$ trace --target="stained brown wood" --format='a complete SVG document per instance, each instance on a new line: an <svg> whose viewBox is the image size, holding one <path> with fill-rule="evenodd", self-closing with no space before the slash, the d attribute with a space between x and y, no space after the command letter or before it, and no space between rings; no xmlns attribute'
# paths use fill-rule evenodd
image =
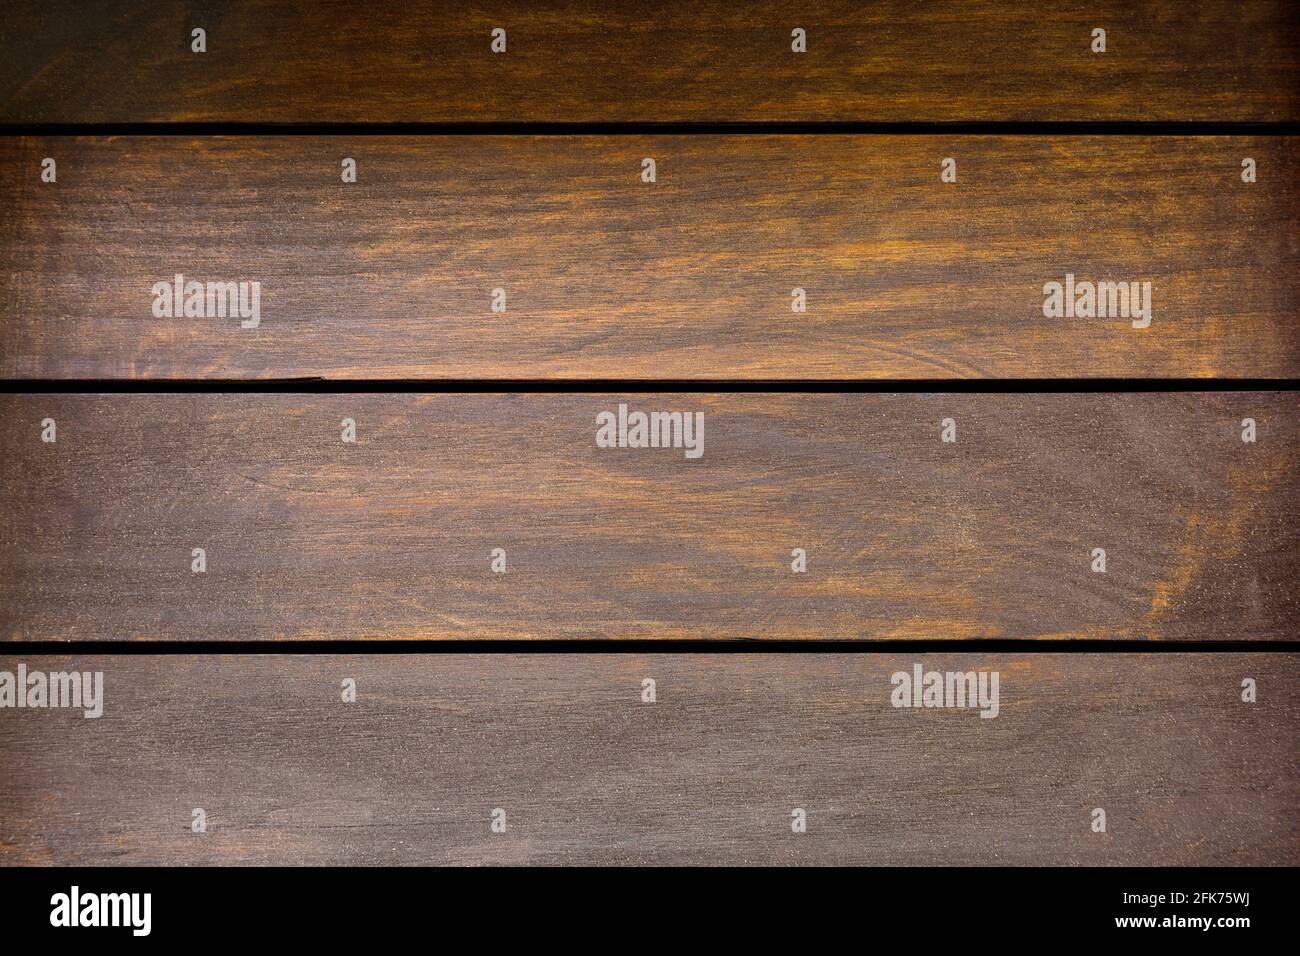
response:
<svg viewBox="0 0 1300 956"><path fill-rule="evenodd" d="M1295 142L1279 137L695 136L582 137L270 137L20 138L0 142L0 374L21 378L343 377L348 378L661 378L1284 377L1300 375L1300 223ZM195 282L260 282L260 325L248 329L230 317L155 317L153 284L179 275ZM1135 329L1133 317L1045 318L1045 284L1068 276L1084 281L1150 282L1150 327ZM39 181L43 157L57 161L57 183ZM941 160L956 159L958 182L940 182ZM359 163L356 184L341 182L344 157ZM645 156L657 159L657 183L640 180ZM1256 161L1257 182L1242 182L1242 159ZM806 313L792 312L795 288L806 290ZM492 312L493 289L504 289L506 313Z"/></svg>
<svg viewBox="0 0 1300 956"><path fill-rule="evenodd" d="M0 552L0 635L7 639L540 638L1074 638L1294 639L1299 618L1297 393L887 395L679 394L32 395L0 397L0 495L6 503ZM703 456L690 460L684 448L597 448L597 416L624 403L633 411L700 412L704 423ZM506 549L506 573L490 570L494 548ZM1093 548L1106 550L1106 573L1091 571ZM206 550L206 572L192 573L193 548ZM1257 443L1241 441L1245 418L1256 420ZM356 422L357 443L341 441L345 417ZM957 443L941 442L943 420L954 420ZM40 441L45 419L56 421L56 443ZM807 553L807 571L791 570L796 547Z"/></svg>
<svg viewBox="0 0 1300 956"><path fill-rule="evenodd" d="M1300 64L1296 6L1288 0L1144 0L1075 0L868 4L843 0L780 0L738 4L715 0L672 9L624 2L529 3L525 0L427 4L380 0L360 5L342 0L228 0L222 3L101 0L8 0L0 17L0 122L228 121L263 122L886 120L1300 120ZM807 31L807 53L792 53L792 30ZM206 54L191 52L194 28L206 29ZM492 29L506 30L506 52L491 52ZM1093 29L1106 29L1106 53L1093 53Z"/></svg>
<svg viewBox="0 0 1300 956"><path fill-rule="evenodd" d="M223 656L23 658L33 671L103 671L103 717L65 710L0 710L0 864L572 864L1295 865L1300 859L1296 737L1300 727L1300 667L1294 654L1138 655L581 655ZM998 671L999 716L985 720L975 709L895 709L891 675L917 665L936 671ZM791 832L792 809L807 811L807 833ZM208 833L191 832L193 808L207 813ZM343 679L356 681L356 703L341 702ZM1246 677L1257 683L1258 701L1241 702ZM505 810L506 832L491 832L490 814ZM1090 828L1095 807L1106 811L1106 833ZM656 703L641 702L645 678L655 680ZM19 658L5 657L0 668L15 673Z"/></svg>

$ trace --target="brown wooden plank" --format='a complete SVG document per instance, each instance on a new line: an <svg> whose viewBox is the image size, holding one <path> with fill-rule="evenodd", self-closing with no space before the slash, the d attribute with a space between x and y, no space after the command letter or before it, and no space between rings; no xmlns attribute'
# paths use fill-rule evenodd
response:
<svg viewBox="0 0 1300 956"><path fill-rule="evenodd" d="M1053 638L1294 639L1300 610L1294 584L1298 577L1298 393L980 394L642 394L42 395L0 397L0 496L6 504L0 553L0 636L7 639L532 638ZM598 448L596 417L622 403L634 410L703 414L704 454L691 460L683 448ZM506 573L491 572L491 551L506 549ZM192 548L206 549L206 572L192 573ZM344 418L356 421L357 443L341 442ZM1106 573L1091 571L1093 548L1106 550ZM1241 441L1245 418L1256 420L1257 443ZM795 547L807 551L807 571L791 571ZM940 441L945 418L955 421L957 443ZM55 420L56 443L41 442L44 420Z"/></svg>
<svg viewBox="0 0 1300 956"><path fill-rule="evenodd" d="M1293 377L1300 373L1300 210L1296 140L1278 137L698 136L234 137L17 138L0 142L0 374L23 378L341 377L346 378L636 378ZM180 273L190 282L259 282L259 324L253 329L230 317L156 317L153 286ZM1044 285L1080 281L1150 282L1151 319L1044 317ZM341 158L358 161L358 182L342 183ZM39 181L43 157L57 161L57 183ZM957 160L957 183L941 183L941 160ZM640 181L645 156L657 159L657 183ZM1257 182L1242 182L1242 158L1256 160ZM505 289L505 314L492 312L492 289ZM794 288L805 289L807 312L792 312Z"/></svg>
<svg viewBox="0 0 1300 956"><path fill-rule="evenodd" d="M758 654L568 655L188 656L28 657L28 670L103 673L103 715L95 720L65 709L0 709L0 864L564 864L1293 865L1300 863L1300 776L1295 741L1300 725L1300 665L1295 654L991 655ZM892 674L924 670L999 673L998 715L986 720L971 708L894 708ZM191 832L193 808L207 812L207 833ZM791 832L794 808L807 811L807 832ZM340 701L345 678L356 681L356 703ZM1241 701L1246 677L1256 681L1256 703ZM491 832L490 816L504 809L506 832ZM1106 832L1092 832L1095 808L1106 811ZM655 703L641 701L645 678L655 680ZM4 657L0 668L16 675L19 658Z"/></svg>
<svg viewBox="0 0 1300 956"><path fill-rule="evenodd" d="M240 121L269 122L880 120L1300 120L1300 63L1296 6L1288 0L1144 0L1071 0L923 3L778 0L739 4L716 0L669 8L629 2L531 3L527 0L418 4L397 0L226 0L219 4L194 0L7 0L0 18L0 122ZM793 29L807 30L807 52L792 53ZM193 29L206 29L206 53L192 53ZM506 30L506 52L493 54L491 31ZM1093 53L1093 29L1106 29L1106 53Z"/></svg>

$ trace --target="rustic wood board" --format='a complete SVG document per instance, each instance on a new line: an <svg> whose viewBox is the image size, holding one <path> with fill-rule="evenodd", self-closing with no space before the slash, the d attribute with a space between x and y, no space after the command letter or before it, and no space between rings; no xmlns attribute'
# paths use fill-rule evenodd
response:
<svg viewBox="0 0 1300 956"><path fill-rule="evenodd" d="M1143 0L1071 0L938 3L781 0L739 4L716 0L669 8L623 2L531 2L525 0L424 4L385 0L357 4L340 0L224 0L220 3L101 0L7 0L0 22L0 122L236 121L241 122L617 121L1300 120L1300 46L1296 5L1288 0ZM807 52L792 53L793 29L807 31ZM192 53L193 29L206 29L206 53ZM506 30L506 52L491 52L493 28ZM1107 30L1105 54L1091 50L1095 28Z"/></svg>
<svg viewBox="0 0 1300 956"><path fill-rule="evenodd" d="M217 137L17 138L0 141L0 375L22 378L609 378L818 379L1003 377L1293 377L1300 374L1300 151L1284 137L655 135L651 136ZM1069 274L1081 281L1150 282L1151 326L1135 329L1133 318L1044 317L1044 286ZM153 283L172 283L177 272L188 280L260 282L260 323L253 329L230 317L155 317ZM341 159L357 160L358 182L342 182ZM957 183L940 182L944 158L957 160ZM57 162L57 183L40 182L46 156ZM657 183L640 179L644 157L656 159ZM1257 182L1242 182L1242 158L1256 160ZM505 289L505 313L492 312L492 289ZM805 289L807 312L792 311L794 288Z"/></svg>
<svg viewBox="0 0 1300 956"><path fill-rule="evenodd" d="M0 549L0 638L48 640L347 638L781 639L972 638L1294 639L1300 615L1298 393L1102 394L251 394L8 395L0 398L0 496L5 502ZM596 419L624 402L631 410L697 412L704 415L704 455L690 460L682 448L598 448ZM206 572L192 573L192 548L206 550ZM1242 442L1243 419L1256 420L1257 443ZM1106 550L1106 573L1091 570L1093 548ZM494 548L506 550L505 574L491 571ZM356 444L341 441L345 417L356 422ZM957 442L941 442L943 419L954 420ZM792 571L794 548L807 551L807 571ZM56 421L56 443L40 441L46 418Z"/></svg>
<svg viewBox="0 0 1300 956"><path fill-rule="evenodd" d="M1294 654L993 655L753 654L651 655L132 656L22 659L29 669L103 672L103 716L93 720L69 710L0 710L0 864L631 864L1296 865L1300 849L1300 662ZM922 670L999 672L999 716L984 720L976 710L893 708L891 674ZM792 809L807 811L807 833L792 833ZM208 832L190 830L194 807L207 812ZM1244 678L1256 681L1258 701L1242 703ZM341 702L345 678L356 681L357 702ZM505 810L506 832L491 832L490 814ZM1090 828L1094 808L1106 811L1106 833ZM645 678L655 680L655 703L641 701ZM16 673L18 658L0 658L0 668Z"/></svg>

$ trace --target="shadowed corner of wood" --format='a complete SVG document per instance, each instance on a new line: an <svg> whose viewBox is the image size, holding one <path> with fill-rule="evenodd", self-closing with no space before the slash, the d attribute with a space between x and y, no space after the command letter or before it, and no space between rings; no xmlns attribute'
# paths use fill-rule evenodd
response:
<svg viewBox="0 0 1300 956"><path fill-rule="evenodd" d="M1150 608L1143 618L1142 625L1147 637L1160 639L1165 624L1178 604L1188 592L1194 581L1203 575L1207 562L1228 560L1239 556L1242 550L1243 528L1252 501L1270 492L1282 473L1282 463L1276 459L1265 465L1238 465L1230 468L1227 478L1232 490L1231 507L1226 515L1205 514L1198 510L1190 511L1185 522L1186 531L1175 550L1173 566L1153 585Z"/></svg>

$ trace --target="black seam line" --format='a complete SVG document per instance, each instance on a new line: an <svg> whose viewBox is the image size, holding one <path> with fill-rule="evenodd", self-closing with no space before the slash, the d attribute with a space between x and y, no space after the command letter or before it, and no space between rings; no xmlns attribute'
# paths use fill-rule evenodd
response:
<svg viewBox="0 0 1300 956"><path fill-rule="evenodd" d="M928 135L1114 135L1126 136L1213 135L1300 136L1300 121L963 121L907 122L841 121L815 122L788 121L736 122L597 122L358 122L275 123L262 122L0 123L0 135L122 136L305 135L355 136L388 135L495 135L547 136L602 135L608 136L730 134L860 135L865 134Z"/></svg>
<svg viewBox="0 0 1300 956"><path fill-rule="evenodd" d="M1300 640L1181 640L1177 641L1118 639L828 639L824 640L744 639L561 639L407 640L360 638L356 639L302 640L86 641L0 641L0 656L37 655L173 655L246 654L269 655L331 654L356 656L370 654L607 654L678 653L923 654L988 653L1006 654L1111 653L1300 653Z"/></svg>
<svg viewBox="0 0 1300 956"><path fill-rule="evenodd" d="M693 393L820 393L923 394L978 393L1000 394L1079 393L1300 392L1300 379L1243 378L1193 379L1065 378L988 379L771 379L749 380L719 379L331 379L308 377L283 379L156 379L134 380L100 379L11 379L0 381L0 393L23 394L247 393L281 393L347 394L352 393L598 393L602 392Z"/></svg>

